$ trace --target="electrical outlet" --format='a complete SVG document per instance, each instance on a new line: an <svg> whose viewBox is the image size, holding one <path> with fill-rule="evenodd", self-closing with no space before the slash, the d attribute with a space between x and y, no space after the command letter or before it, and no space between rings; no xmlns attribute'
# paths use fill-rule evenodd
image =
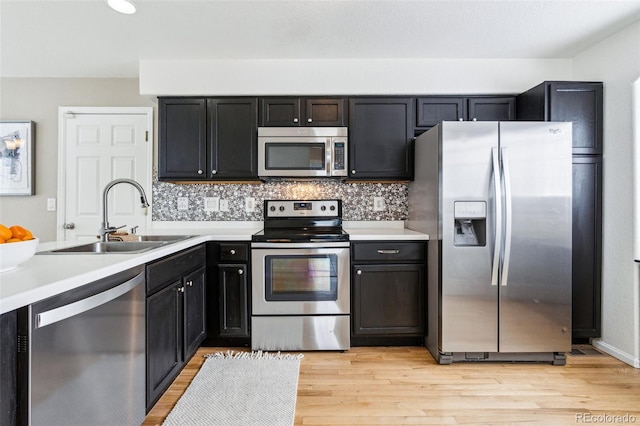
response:
<svg viewBox="0 0 640 426"><path fill-rule="evenodd" d="M225 212L229 211L229 204L228 200L224 199L220 199L219 206L219 210Z"/></svg>
<svg viewBox="0 0 640 426"><path fill-rule="evenodd" d="M182 211L188 210L189 206L189 202L188 197L178 197L177 202L177 210Z"/></svg>
<svg viewBox="0 0 640 426"><path fill-rule="evenodd" d="M254 212L255 210L255 198L250 197L246 197L248 198L245 198L245 211L248 212Z"/></svg>
<svg viewBox="0 0 640 426"><path fill-rule="evenodd" d="M203 207L204 211L209 212L215 212L219 211L220 199L219 197L204 197L203 200Z"/></svg>
<svg viewBox="0 0 640 426"><path fill-rule="evenodd" d="M374 211L384 211L386 208L385 201L384 197L374 197Z"/></svg>
<svg viewBox="0 0 640 426"><path fill-rule="evenodd" d="M47 201L47 211L56 211L56 199L54 198L48 198Z"/></svg>

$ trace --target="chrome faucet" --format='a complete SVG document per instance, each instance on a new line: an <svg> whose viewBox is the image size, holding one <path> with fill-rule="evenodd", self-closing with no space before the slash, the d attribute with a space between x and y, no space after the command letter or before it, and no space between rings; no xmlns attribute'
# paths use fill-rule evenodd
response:
<svg viewBox="0 0 640 426"><path fill-rule="evenodd" d="M149 207L149 205L144 189L139 183L134 180L125 178L119 178L121 179L116 179L108 183L103 190L103 216L100 230L99 231L101 241L106 242L108 235L126 226L114 227L109 226L108 219L108 191L114 186L121 183L127 183L137 188L140 193L142 206L144 208Z"/></svg>

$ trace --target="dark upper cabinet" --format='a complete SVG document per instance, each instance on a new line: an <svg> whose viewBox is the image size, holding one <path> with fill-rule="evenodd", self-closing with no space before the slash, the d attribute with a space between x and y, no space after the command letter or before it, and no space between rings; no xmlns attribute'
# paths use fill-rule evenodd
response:
<svg viewBox="0 0 640 426"><path fill-rule="evenodd" d="M497 97L487 96L485 97L469 97L467 100L468 112L467 119L474 121L507 121L516 119L516 96Z"/></svg>
<svg viewBox="0 0 640 426"><path fill-rule="evenodd" d="M603 84L599 82L548 81L536 86L517 96L517 120L564 121L573 121L573 154L602 154L603 128Z"/></svg>
<svg viewBox="0 0 640 426"><path fill-rule="evenodd" d="M207 161L206 150L207 146L206 123L206 101L202 98L160 98L159 104L158 169L158 176L160 180L167 179L183 180L204 179L207 168Z"/></svg>
<svg viewBox="0 0 640 426"><path fill-rule="evenodd" d="M338 127L344 126L346 122L345 98L308 98L286 97L278 97L274 98L260 98L260 126L276 127L297 126L315 126Z"/></svg>
<svg viewBox="0 0 640 426"><path fill-rule="evenodd" d="M191 181L216 180L257 180L257 98L160 98L159 103L158 176L160 180L187 180Z"/></svg>
<svg viewBox="0 0 640 426"><path fill-rule="evenodd" d="M446 96L426 96L417 99L417 110L416 127L421 128L429 128L443 121L464 121L468 120L487 121L500 121L515 120L516 116L516 96L481 96L474 97Z"/></svg>
<svg viewBox="0 0 640 426"><path fill-rule="evenodd" d="M573 156L573 186L572 265L572 338L581 339L600 336L601 330L601 281L602 233L602 156Z"/></svg>
<svg viewBox="0 0 640 426"><path fill-rule="evenodd" d="M400 180L409 180L413 178L413 158L411 150L414 133L415 102L414 98L379 97L373 98L349 98L349 179Z"/></svg>
<svg viewBox="0 0 640 426"><path fill-rule="evenodd" d="M224 99L207 99L207 108L209 143L208 157L209 161L209 177L215 179L257 179L257 98L226 98Z"/></svg>

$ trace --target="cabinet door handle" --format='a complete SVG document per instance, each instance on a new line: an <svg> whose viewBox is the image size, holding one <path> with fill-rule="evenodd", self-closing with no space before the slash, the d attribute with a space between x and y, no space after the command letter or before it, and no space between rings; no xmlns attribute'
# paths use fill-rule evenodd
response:
<svg viewBox="0 0 640 426"><path fill-rule="evenodd" d="M297 117L293 119L294 124L295 123L298 123L299 121L299 120Z"/></svg>
<svg viewBox="0 0 640 426"><path fill-rule="evenodd" d="M184 293L185 292L185 288L183 287L179 287L178 290L178 292Z"/></svg>
<svg viewBox="0 0 640 426"><path fill-rule="evenodd" d="M235 255L236 253L235 249L232 249L228 252L232 255Z"/></svg>
<svg viewBox="0 0 640 426"><path fill-rule="evenodd" d="M239 275L242 275L243 274L243 270L241 269L239 269L238 272Z"/></svg>
<svg viewBox="0 0 640 426"><path fill-rule="evenodd" d="M308 118L307 122L310 123L312 123L313 119L312 121L312 118Z"/></svg>
<svg viewBox="0 0 640 426"><path fill-rule="evenodd" d="M356 170L354 169L352 169L351 172L352 174L356 174Z"/></svg>
<svg viewBox="0 0 640 426"><path fill-rule="evenodd" d="M213 169L215 170L211 170L213 171L211 172L213 176L214 175L217 174L217 170Z"/></svg>
<svg viewBox="0 0 640 426"><path fill-rule="evenodd" d="M357 270L356 274L357 272L357 275L362 275L362 270Z"/></svg>
<svg viewBox="0 0 640 426"><path fill-rule="evenodd" d="M193 281L189 280L191 281L187 281L187 286L192 287L193 283Z"/></svg>
<svg viewBox="0 0 640 426"><path fill-rule="evenodd" d="M380 254L397 254L401 251L398 249L379 249L376 251Z"/></svg>
<svg viewBox="0 0 640 426"><path fill-rule="evenodd" d="M203 171L202 170L198 170L197 173L199 174L203 174Z"/></svg>

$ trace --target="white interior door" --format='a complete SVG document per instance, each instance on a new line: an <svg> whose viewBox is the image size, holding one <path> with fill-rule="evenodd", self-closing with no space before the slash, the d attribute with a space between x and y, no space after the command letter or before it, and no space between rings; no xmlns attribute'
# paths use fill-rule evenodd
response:
<svg viewBox="0 0 640 426"><path fill-rule="evenodd" d="M151 202L152 122L153 118L152 108L73 108L61 107L59 111L60 130L59 175L59 186L58 240L97 240L103 213L103 188L111 181L118 178L131 178L141 184ZM145 233L148 221L147 210L142 208L139 193L132 185L118 184L110 190L108 200L108 219L111 226L126 226L126 231L137 225L139 233Z"/></svg>

